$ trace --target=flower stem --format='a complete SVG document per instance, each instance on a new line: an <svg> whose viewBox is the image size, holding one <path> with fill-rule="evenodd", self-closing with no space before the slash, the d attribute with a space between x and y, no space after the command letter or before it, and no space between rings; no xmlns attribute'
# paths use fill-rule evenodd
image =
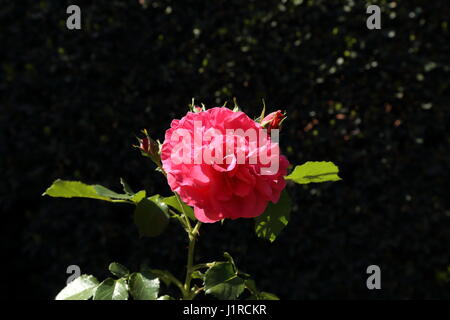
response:
<svg viewBox="0 0 450 320"><path fill-rule="evenodd" d="M192 267L192 271L195 271L201 269L206 269L210 267L213 263L213 262L209 263L204 263L198 264Z"/></svg>
<svg viewBox="0 0 450 320"><path fill-rule="evenodd" d="M189 235L189 242L187 262L186 273L186 277L185 281L184 288L185 293L183 299L187 300L191 300L196 294L191 288L191 284L193 268L194 257L195 245L198 233L198 231L201 225L201 222L197 222L197 223L192 231L192 228L191 230L188 235Z"/></svg>
<svg viewBox="0 0 450 320"><path fill-rule="evenodd" d="M183 215L184 223L187 229L188 229L188 233L191 233L192 231L192 227L184 209L183 204L180 198L180 197L177 192L174 192L176 198L179 204Z"/></svg>
<svg viewBox="0 0 450 320"><path fill-rule="evenodd" d="M189 218L184 210L183 203L180 197L177 192L174 192L176 198L180 206L182 213L182 217L173 212L171 212L176 219L182 224L188 234L189 241L188 252L187 264L186 269L186 277L185 282L183 287L180 282L175 282L182 292L183 300L191 300L199 293L204 289L202 288L191 288L192 273L197 269L193 269L194 257L195 243L197 238L199 229L202 223L199 220L193 229L192 227ZM158 167L165 177L167 177L167 174L163 168L161 162L156 163Z"/></svg>

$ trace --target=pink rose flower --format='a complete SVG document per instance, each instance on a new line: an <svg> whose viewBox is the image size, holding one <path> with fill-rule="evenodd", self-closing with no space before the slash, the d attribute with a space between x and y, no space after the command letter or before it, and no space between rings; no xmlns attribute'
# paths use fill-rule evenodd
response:
<svg viewBox="0 0 450 320"><path fill-rule="evenodd" d="M218 107L197 113L188 112L181 120L172 120L171 128L166 131L165 138L161 151L161 157L163 168L167 174L168 183L173 191L178 193L183 201L194 208L196 218L202 222L211 223L227 218L231 219L256 217L262 214L270 201L274 203L278 202L281 192L287 186L284 177L287 173L288 160L280 154L277 141L278 135L274 138L267 135L261 125L252 120L244 112L236 112L224 107Z"/></svg>

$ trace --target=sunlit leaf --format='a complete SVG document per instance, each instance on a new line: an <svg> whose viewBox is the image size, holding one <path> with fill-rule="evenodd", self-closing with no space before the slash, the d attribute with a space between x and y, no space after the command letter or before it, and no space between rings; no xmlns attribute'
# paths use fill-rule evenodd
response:
<svg viewBox="0 0 450 320"><path fill-rule="evenodd" d="M176 196L170 196L172 197L167 197L162 200L168 205L182 213L184 209L184 211L189 218L194 221L196 220L193 209L181 200L182 206L180 206L180 204Z"/></svg>
<svg viewBox="0 0 450 320"><path fill-rule="evenodd" d="M286 227L288 223L290 218L291 206L291 200L289 196L286 191L283 191L278 202L274 204L270 202L267 207L263 214L255 218L255 231L258 237L270 240L272 243L282 230Z"/></svg>
<svg viewBox="0 0 450 320"><path fill-rule="evenodd" d="M157 300L160 285L160 281L156 276L149 272L142 272L140 273L133 273L131 276L129 281L130 291L131 294L135 300Z"/></svg>
<svg viewBox="0 0 450 320"><path fill-rule="evenodd" d="M145 191L141 191L135 194L120 194L113 191L103 186L99 185L90 185L83 183L79 181L70 181L58 179L42 194L47 195L53 197L72 198L76 197L81 198L86 198L95 199L113 202L119 200L130 200L135 202L139 202L145 195Z"/></svg>
<svg viewBox="0 0 450 320"><path fill-rule="evenodd" d="M108 278L101 283L96 290L93 299L96 300L128 300L128 293L127 286L124 280L122 279L115 280L111 278Z"/></svg>
<svg viewBox="0 0 450 320"><path fill-rule="evenodd" d="M55 299L58 300L86 300L92 297L96 289L99 284L98 280L92 275L81 275L81 276L72 281L63 289L58 294Z"/></svg>
<svg viewBox="0 0 450 320"><path fill-rule="evenodd" d="M205 293L213 295L219 299L228 300L233 300L237 298L243 291L245 287L244 284L244 280L238 276L233 265L229 262L217 262L210 268L206 271L204 279Z"/></svg>
<svg viewBox="0 0 450 320"><path fill-rule="evenodd" d="M109 267L109 271L114 275L120 278L120 277L124 277L129 275L129 270L124 266L116 262L112 262L114 263L110 263Z"/></svg>
<svg viewBox="0 0 450 320"><path fill-rule="evenodd" d="M318 162L313 162L307 162L303 165L297 166L295 168L291 174L285 177L286 180L291 180L299 184L318 183L323 182L343 180L338 176L339 169L336 165L331 162L324 162L326 161Z"/></svg>

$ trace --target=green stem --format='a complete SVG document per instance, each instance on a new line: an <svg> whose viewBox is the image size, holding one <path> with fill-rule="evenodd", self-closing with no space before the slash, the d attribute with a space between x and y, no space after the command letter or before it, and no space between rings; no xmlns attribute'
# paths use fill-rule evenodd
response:
<svg viewBox="0 0 450 320"><path fill-rule="evenodd" d="M198 231L201 225L201 222L197 222L196 226L194 228L189 234L189 242L187 262L186 273L186 277L185 281L184 288L185 293L183 298L186 300L191 300L197 293L191 289L191 284L193 269L194 255L196 239L197 239Z"/></svg>
<svg viewBox="0 0 450 320"><path fill-rule="evenodd" d="M109 201L112 201L110 202L117 203L127 203L134 204L136 203L130 200L123 200L113 199Z"/></svg>
<svg viewBox="0 0 450 320"><path fill-rule="evenodd" d="M192 293L191 298L192 299L196 297L194 296L197 296L200 292L204 290L204 288L202 287L200 288L199 288L195 291Z"/></svg>
<svg viewBox="0 0 450 320"><path fill-rule="evenodd" d="M183 300L191 300L199 293L204 289L202 288L198 288L194 291L191 287L192 274L194 270L193 266L195 245L201 223L199 220L193 229L192 227L189 218L186 214L181 200L179 195L175 191L174 193L179 204L182 212L182 218L176 214L173 216L178 219L180 223L184 226L189 238L188 254L186 270L186 277L184 287L179 283L177 284L182 292ZM163 174L167 177L166 173L163 169L161 164L157 164Z"/></svg>
<svg viewBox="0 0 450 320"><path fill-rule="evenodd" d="M192 267L192 271L195 271L201 269L207 269L211 267L209 266L213 264L212 262L210 263L204 263L198 264Z"/></svg>
<svg viewBox="0 0 450 320"><path fill-rule="evenodd" d="M189 219L186 214L184 209L183 204L181 200L179 195L175 192L174 193L176 198L180 206L181 210L183 214L184 223L188 230L188 233L192 233L192 227L190 223Z"/></svg>
<svg viewBox="0 0 450 320"><path fill-rule="evenodd" d="M189 242L188 255L187 266L186 271L185 290L189 292L190 292L190 286L192 275L191 276L193 262L195 245L195 238L191 238Z"/></svg>

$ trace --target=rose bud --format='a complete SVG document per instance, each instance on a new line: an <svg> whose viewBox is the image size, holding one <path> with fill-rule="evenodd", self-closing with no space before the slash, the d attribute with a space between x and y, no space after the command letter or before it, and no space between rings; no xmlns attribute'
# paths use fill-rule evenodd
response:
<svg viewBox="0 0 450 320"><path fill-rule="evenodd" d="M268 115L261 120L261 125L263 128L267 128L269 133L271 129L279 129L281 125L281 124L286 118L286 114L280 110L273 112Z"/></svg>
<svg viewBox="0 0 450 320"><path fill-rule="evenodd" d="M206 110L205 106L204 105L200 106L196 105L192 105L191 109L190 107L191 112L195 113L199 113Z"/></svg>
<svg viewBox="0 0 450 320"><path fill-rule="evenodd" d="M143 130L143 133L147 136L141 139L138 138L139 144L139 148L141 152L141 154L148 157L154 162L158 165L160 164L159 144L151 138L149 136L146 130Z"/></svg>
<svg viewBox="0 0 450 320"><path fill-rule="evenodd" d="M139 147L143 152L148 153L150 152L149 147L149 139L147 138L142 138L144 139L139 139L140 145Z"/></svg>

